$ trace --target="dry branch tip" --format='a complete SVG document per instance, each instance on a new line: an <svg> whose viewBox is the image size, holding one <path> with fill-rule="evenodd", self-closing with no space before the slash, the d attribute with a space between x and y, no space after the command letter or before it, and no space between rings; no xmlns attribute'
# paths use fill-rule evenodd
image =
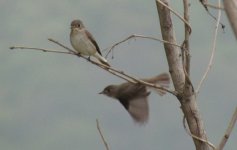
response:
<svg viewBox="0 0 237 150"><path fill-rule="evenodd" d="M12 50L16 48L13 46L12 46L8 48Z"/></svg>

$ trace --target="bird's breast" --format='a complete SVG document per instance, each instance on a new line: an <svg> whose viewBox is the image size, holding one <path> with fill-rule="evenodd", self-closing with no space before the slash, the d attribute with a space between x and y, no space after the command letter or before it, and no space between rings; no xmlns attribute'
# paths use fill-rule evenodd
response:
<svg viewBox="0 0 237 150"><path fill-rule="evenodd" d="M78 52L82 54L83 55L94 55L96 53L96 49L92 42L87 38L87 34L86 36L85 33L79 31L75 33L72 32L70 36L70 39L72 47Z"/></svg>

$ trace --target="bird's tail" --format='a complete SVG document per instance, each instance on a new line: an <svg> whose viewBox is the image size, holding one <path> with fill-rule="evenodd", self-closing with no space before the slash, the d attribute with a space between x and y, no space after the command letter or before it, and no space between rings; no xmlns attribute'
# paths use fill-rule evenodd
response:
<svg viewBox="0 0 237 150"><path fill-rule="evenodd" d="M96 52L95 56L101 63L105 65L110 66L108 62L104 57L97 53Z"/></svg>
<svg viewBox="0 0 237 150"><path fill-rule="evenodd" d="M141 80L143 80L150 83L155 84L164 88L168 88L170 83L170 78L168 74L169 73L163 73L161 74L151 78L143 79ZM160 90L161 89L156 89L156 91L157 91L159 95L164 96L162 95L166 94L166 91Z"/></svg>

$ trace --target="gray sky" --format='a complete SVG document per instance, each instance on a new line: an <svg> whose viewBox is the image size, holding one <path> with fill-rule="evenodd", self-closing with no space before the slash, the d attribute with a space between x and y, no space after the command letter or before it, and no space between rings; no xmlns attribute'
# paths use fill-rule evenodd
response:
<svg viewBox="0 0 237 150"><path fill-rule="evenodd" d="M0 72L0 141L1 149L8 150L40 150L105 149L96 128L96 118L99 119L102 130L111 150L130 149L142 150L147 149L151 150L160 149L195 149L191 139L185 132L182 125L182 115L179 102L171 95L160 97L153 92L149 99L150 109L150 119L146 126L137 126L119 103L104 96L98 94L106 85L123 82L124 81L94 66L82 59L72 56L24 50L9 51L9 47L14 45L47 48L58 50L62 49L46 40L50 37L70 46L69 40L70 22L74 19L81 19L96 39L101 49L104 49L132 34L141 34L161 38L158 17L154 0L137 0L135 4L134 0L89 0L85 1L79 0L69 0L65 1L49 0L34 1L30 0L18 0L12 1L0 0L0 16L1 20L0 27ZM237 82L236 41L224 13L221 20L226 25L225 32L219 29L219 35L217 39L217 50L215 55L214 64L202 88L197 100L209 139L213 143L218 144L225 130L237 103ZM162 43L148 40L137 39L124 43L114 49L115 59L107 58L111 65L137 77L148 77L169 71ZM191 47L192 63L191 78L196 88L208 64L213 37L215 22L204 10L198 1L191 1L191 23L193 31L191 37ZM177 41L180 45L183 40L183 23L173 16ZM237 129L235 128L226 146L228 150L236 150ZM177 2L172 6L182 14L182 4Z"/></svg>

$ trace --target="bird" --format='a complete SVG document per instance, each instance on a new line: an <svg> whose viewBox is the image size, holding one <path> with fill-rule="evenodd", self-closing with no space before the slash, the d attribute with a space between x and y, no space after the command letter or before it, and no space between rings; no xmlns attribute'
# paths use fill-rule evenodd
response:
<svg viewBox="0 0 237 150"><path fill-rule="evenodd" d="M80 55L89 56L88 59L90 59L90 56L94 56L96 58L102 63L105 65L110 66L108 62L102 55L99 47L96 41L93 36L86 28L81 20L73 20L71 23L70 41L72 46Z"/></svg>
<svg viewBox="0 0 237 150"><path fill-rule="evenodd" d="M148 96L150 95L150 91L148 91L148 87L143 84L139 83L134 83L127 82L117 85L109 85L103 89L103 91L99 93L107 96L119 101L122 105L128 112L134 121L135 122L139 124L144 124L148 122L149 114ZM157 75L157 76L145 79L140 79L142 80L149 83L155 84L162 87L167 88L169 87L170 82L170 78L168 74L169 73L163 73L159 75ZM162 96L167 93L166 92L162 90L158 89L153 89L161 96Z"/></svg>

